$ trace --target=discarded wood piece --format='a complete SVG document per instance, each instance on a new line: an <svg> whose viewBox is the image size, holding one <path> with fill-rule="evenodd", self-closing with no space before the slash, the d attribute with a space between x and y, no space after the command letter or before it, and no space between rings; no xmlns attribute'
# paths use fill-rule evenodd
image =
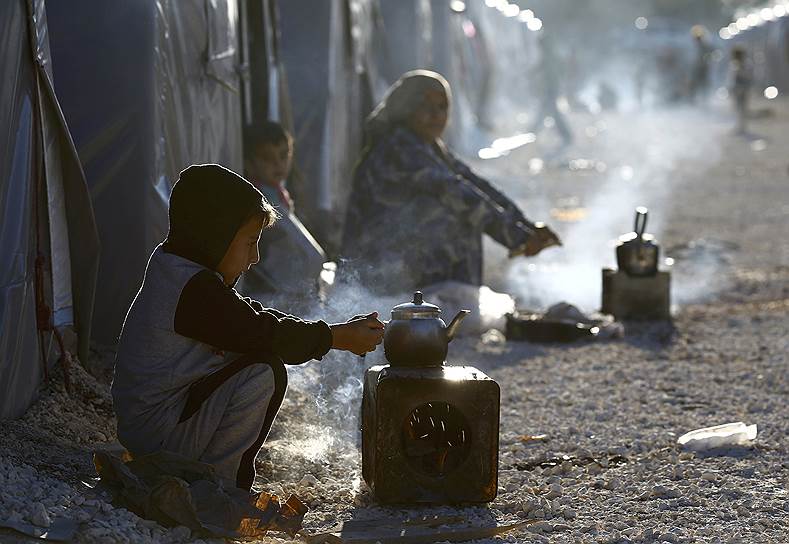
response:
<svg viewBox="0 0 789 544"><path fill-rule="evenodd" d="M520 441L525 443L535 441L548 441L548 434L539 434L535 435L525 434L519 437Z"/></svg>
<svg viewBox="0 0 789 544"><path fill-rule="evenodd" d="M513 524L481 527L441 527L448 524L463 520L457 516L448 516L419 519L397 520L385 519L356 521L352 520L340 523L328 532L305 536L307 544L427 544L435 542L462 542L495 536L513 530L522 528L542 520L529 520Z"/></svg>

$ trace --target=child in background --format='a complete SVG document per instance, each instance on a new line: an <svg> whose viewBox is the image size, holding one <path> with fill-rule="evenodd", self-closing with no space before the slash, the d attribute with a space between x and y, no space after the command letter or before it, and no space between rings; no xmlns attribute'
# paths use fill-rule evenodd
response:
<svg viewBox="0 0 789 544"><path fill-rule="evenodd" d="M269 431L283 399L287 383L285 364L297 364L322 357L332 348L363 354L373 350L382 338L383 326L375 313L351 318L348 322L329 325L322 321L305 321L241 296L234 288L238 278L259 260L258 244L262 231L276 222L277 213L255 187L239 175L219 165L192 165L181 173L170 197L170 229L166 240L152 252L139 292L129 308L120 337L112 387L119 440L135 457L164 450L213 465L221 478L240 488L249 490L255 477L254 460Z"/></svg>
<svg viewBox="0 0 789 544"><path fill-rule="evenodd" d="M268 121L249 130L245 136L245 174L250 181L280 213L282 219L264 232L262 237L263 257L262 262L245 275L242 288L245 292L276 301L276 305L292 310L306 311L317 301L318 279L326 259L325 252L295 214L293 201L284 184L291 170L294 147L292 136L278 123Z"/></svg>
<svg viewBox="0 0 789 544"><path fill-rule="evenodd" d="M751 68L746 58L746 52L744 48L738 45L732 48L729 78L729 90L734 101L737 119L736 133L742 135L747 134L746 123L748 112L748 97L752 83L752 77Z"/></svg>
<svg viewBox="0 0 789 544"><path fill-rule="evenodd" d="M283 215L292 210L294 204L285 186L285 182L291 170L294 150L293 138L280 124L272 121L267 121L252 129L245 141L245 174L247 178Z"/></svg>

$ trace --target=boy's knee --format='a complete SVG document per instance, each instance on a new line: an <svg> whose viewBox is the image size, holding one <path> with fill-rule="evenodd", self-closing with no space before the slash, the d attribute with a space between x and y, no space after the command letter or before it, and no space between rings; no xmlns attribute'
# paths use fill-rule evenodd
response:
<svg viewBox="0 0 789 544"><path fill-rule="evenodd" d="M249 365L239 376L239 384L240 388L251 393L256 395L265 394L266 396L279 397L283 396L287 387L288 380L286 368L283 364L279 363L272 364L260 363Z"/></svg>
<svg viewBox="0 0 789 544"><path fill-rule="evenodd" d="M276 380L273 369L267 365L261 364L252 364L240 374L241 384L242 388L258 391L275 390Z"/></svg>

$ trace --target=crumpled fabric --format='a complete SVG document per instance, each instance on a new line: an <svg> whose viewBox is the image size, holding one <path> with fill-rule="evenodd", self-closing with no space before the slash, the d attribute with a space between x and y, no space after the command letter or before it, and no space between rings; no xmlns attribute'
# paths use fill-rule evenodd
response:
<svg viewBox="0 0 789 544"><path fill-rule="evenodd" d="M211 465L190 459L171 452L162 451L134 458L127 453L122 456L111 452L98 452L94 454L94 464L103 484L113 490L117 504L144 518L157 521L165 526L182 525L208 537L236 538L261 537L269 530L283 531L293 536L299 531L308 508L294 495L282 504L276 495L265 493L248 493L221 480Z"/></svg>
<svg viewBox="0 0 789 544"><path fill-rule="evenodd" d="M356 170L346 218L342 254L350 273L379 293L393 294L444 281L457 281L480 286L482 278L482 233L487 234L510 250L520 247L532 232L533 226L514 203L485 180L476 175L441 144L427 144L406 127L397 127L379 139L363 158Z"/></svg>
<svg viewBox="0 0 789 544"><path fill-rule="evenodd" d="M575 306L566 302L560 302L551 306L543 313L533 313L523 310L517 310L507 316L507 326L506 335L509 340L526 340L536 342L571 342L581 339L587 340L620 339L624 337L625 333L624 325L620 322L615 321L613 316L597 312L585 314Z"/></svg>

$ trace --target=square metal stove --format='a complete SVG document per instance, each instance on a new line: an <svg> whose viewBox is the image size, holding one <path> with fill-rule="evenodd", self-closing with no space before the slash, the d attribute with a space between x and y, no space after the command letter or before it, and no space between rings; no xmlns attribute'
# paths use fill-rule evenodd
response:
<svg viewBox="0 0 789 544"><path fill-rule="evenodd" d="M488 502L495 498L497 491L497 476L500 389L498 384L478 369L467 366L396 367L382 365L369 368L365 376L362 409L362 453L363 477L380 503L435 503Z"/></svg>
<svg viewBox="0 0 789 544"><path fill-rule="evenodd" d="M654 276L632 276L621 270L602 268L602 297L601 312L613 315L618 320L626 319L637 320L670 320L670 294L671 272L666 270L659 270Z"/></svg>

